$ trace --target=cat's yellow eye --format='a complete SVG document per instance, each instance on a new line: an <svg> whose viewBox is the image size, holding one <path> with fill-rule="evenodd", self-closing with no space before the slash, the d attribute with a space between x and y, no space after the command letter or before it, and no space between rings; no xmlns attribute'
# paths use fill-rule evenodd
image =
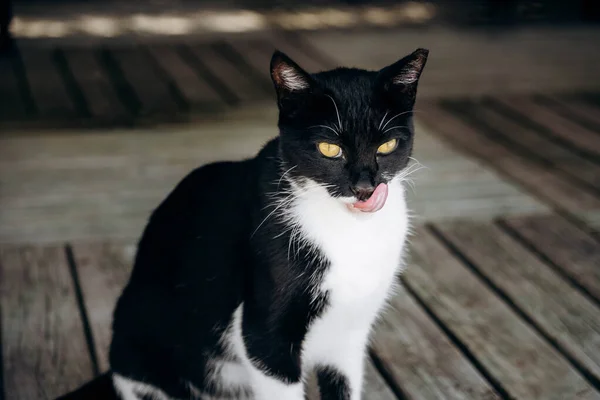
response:
<svg viewBox="0 0 600 400"><path fill-rule="evenodd" d="M397 139L393 139L383 144L378 147L377 152L379 154L388 154L395 150L398 142Z"/></svg>
<svg viewBox="0 0 600 400"><path fill-rule="evenodd" d="M331 158L336 158L342 156L342 152L341 147L335 144L324 142L319 142L318 147L319 151L325 156Z"/></svg>

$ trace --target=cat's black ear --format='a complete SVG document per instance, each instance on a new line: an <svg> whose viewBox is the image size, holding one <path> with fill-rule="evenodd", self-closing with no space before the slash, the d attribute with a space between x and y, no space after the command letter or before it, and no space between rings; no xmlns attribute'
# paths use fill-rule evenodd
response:
<svg viewBox="0 0 600 400"><path fill-rule="evenodd" d="M385 91L393 94L408 96L408 101L412 96L413 102L416 95L416 90L418 82L428 57L429 51L426 49L420 48L391 65L382 69L379 73L378 80L378 86Z"/></svg>
<svg viewBox="0 0 600 400"><path fill-rule="evenodd" d="M271 70L271 75L278 97L280 101L287 96L311 92L312 79L308 73L301 68L285 54L279 51L275 51L272 57L270 66Z"/></svg>

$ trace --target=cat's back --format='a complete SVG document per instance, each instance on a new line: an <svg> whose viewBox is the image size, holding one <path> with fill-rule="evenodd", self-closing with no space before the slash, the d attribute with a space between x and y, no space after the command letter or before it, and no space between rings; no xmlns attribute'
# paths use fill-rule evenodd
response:
<svg viewBox="0 0 600 400"><path fill-rule="evenodd" d="M153 213L140 241L132 275L116 307L113 323L113 342L111 348L111 367L124 375L153 374L143 366L147 356L158 369L157 376L167 374L153 360L175 357L185 370L188 361L201 360L204 349L215 346L219 335L215 328L226 325L231 314L240 301L245 261L247 254L248 208L253 196L254 161L223 162L206 165L193 171L181 181Z"/></svg>

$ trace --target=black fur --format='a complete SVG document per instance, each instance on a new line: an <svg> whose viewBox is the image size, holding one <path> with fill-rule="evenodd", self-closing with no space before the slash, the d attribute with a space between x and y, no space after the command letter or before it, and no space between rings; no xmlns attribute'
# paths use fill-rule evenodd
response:
<svg viewBox="0 0 600 400"><path fill-rule="evenodd" d="M310 275L318 277L327 269L328 261L316 261L316 249L305 247L289 252L290 232L284 221L270 216L290 186L288 179L297 183L308 178L327 185L333 196L351 196L353 187L360 183L376 185L406 166L412 147L412 110L417 83L399 84L393 80L406 74L420 75L428 51L419 51L378 73L354 69L338 69L313 75L307 74L282 53L275 52L271 66L280 110L279 126L281 134L266 145L255 158L239 162L221 162L199 168L186 177L153 213L140 241L131 279L119 300L114 315L110 363L113 371L129 378L151 384L175 398L192 398L188 382L203 392L219 394L205 379L210 370L208 360L217 356L230 357L219 341L231 321L234 310L243 302L244 308L242 327L246 347L251 358L259 361L269 374L289 383L298 382L301 377L301 352L303 340L312 320L320 315L328 305L328 292L312 297ZM321 386L330 398L345 399L344 378L324 371L319 375ZM326 158L316 150L319 140L339 144L345 155L338 159ZM376 156L377 146L392 138L399 138L399 146L391 155ZM389 126L400 126L383 133L379 126L386 112L389 118L400 113ZM301 89L290 87L284 73L290 69L300 79ZM339 134L317 125L337 127ZM235 398L236 393L224 393Z"/></svg>
<svg viewBox="0 0 600 400"><path fill-rule="evenodd" d="M318 382L321 395L321 400L351 400L350 384L345 376L344 376L334 369L329 367L321 367L323 368L318 368L317 373Z"/></svg>

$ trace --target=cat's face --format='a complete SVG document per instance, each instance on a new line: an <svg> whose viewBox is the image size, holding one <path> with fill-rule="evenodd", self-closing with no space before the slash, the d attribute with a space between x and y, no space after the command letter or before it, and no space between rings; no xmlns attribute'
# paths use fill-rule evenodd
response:
<svg viewBox="0 0 600 400"><path fill-rule="evenodd" d="M275 52L271 64L271 70L278 97L280 138L282 156L289 171L286 175L298 183L308 179L326 187L331 196L335 197L364 211L376 211L384 205L387 194L387 184L407 166L411 154L414 134L412 115L418 80L427 58L428 50L420 49L396 63L377 72L345 68L309 75L283 53Z"/></svg>

